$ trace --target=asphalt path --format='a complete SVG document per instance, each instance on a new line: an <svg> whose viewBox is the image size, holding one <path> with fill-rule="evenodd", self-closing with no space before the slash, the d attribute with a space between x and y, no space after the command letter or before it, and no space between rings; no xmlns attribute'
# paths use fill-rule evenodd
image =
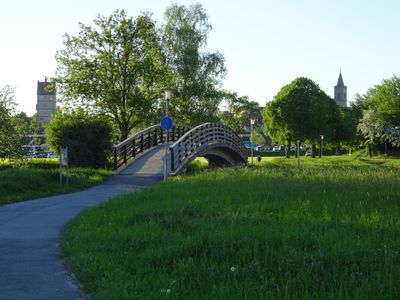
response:
<svg viewBox="0 0 400 300"><path fill-rule="evenodd" d="M66 300L85 299L85 295L80 290L78 285L71 274L67 270L60 257L60 240L62 231L65 225L85 209L112 198L120 194L152 185L163 179L163 171L164 147L159 147L144 155L118 175L115 175L104 183L84 191L27 201L8 205L0 206L0 300L29 299L61 299Z"/></svg>

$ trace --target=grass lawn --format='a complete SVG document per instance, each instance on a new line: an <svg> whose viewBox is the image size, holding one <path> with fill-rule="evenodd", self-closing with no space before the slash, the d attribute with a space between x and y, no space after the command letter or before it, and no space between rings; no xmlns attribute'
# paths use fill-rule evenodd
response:
<svg viewBox="0 0 400 300"><path fill-rule="evenodd" d="M19 168L11 168L7 162L0 162L0 205L15 202L58 194L71 192L83 189L99 183L112 174L111 171L103 169L77 168L69 168L69 185L60 185L58 159L32 159L27 161L27 164Z"/></svg>
<svg viewBox="0 0 400 300"><path fill-rule="evenodd" d="M295 159L267 158L254 167L240 168L201 172L190 176L182 176L135 193L123 195L84 212L65 229L62 245L63 255L91 299L400 299L400 161L373 159L358 160L349 157L314 159L303 157L301 169L297 168Z"/></svg>

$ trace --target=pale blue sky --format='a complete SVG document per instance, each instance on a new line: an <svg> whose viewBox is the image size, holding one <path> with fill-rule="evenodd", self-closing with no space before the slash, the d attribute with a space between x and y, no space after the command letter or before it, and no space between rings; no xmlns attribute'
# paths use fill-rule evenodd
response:
<svg viewBox="0 0 400 300"><path fill-rule="evenodd" d="M202 3L208 14L213 27L209 37L208 51L221 51L225 56L228 72L223 84L226 89L237 91L239 95L246 95L263 105L273 97L283 86L299 76L304 76L316 81L328 95L333 96L333 86L336 84L341 67L344 81L348 88L349 101L353 99L356 93L365 93L368 88L394 75L400 75L400 1L392 0L354 0L350 1L340 0L333 1L317 0L246 0L204 0L200 1L173 1L180 4ZM31 115L35 112L37 80L54 75L56 64L54 59L55 51L62 48L62 35L66 32L73 34L78 31L78 21L90 25L97 14L109 15L117 9L125 9L129 15L136 16L142 11L152 12L157 23L161 25L164 11L172 2L164 0L115 0L111 1L93 0L13 0L0 3L0 86L12 84L17 86L16 100L19 104L19 109Z"/></svg>

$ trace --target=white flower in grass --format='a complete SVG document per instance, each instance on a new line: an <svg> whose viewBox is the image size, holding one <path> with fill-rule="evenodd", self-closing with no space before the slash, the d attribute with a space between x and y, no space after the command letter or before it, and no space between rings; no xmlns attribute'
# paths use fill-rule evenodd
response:
<svg viewBox="0 0 400 300"><path fill-rule="evenodd" d="M234 272L238 269L234 266L233 266L230 268L231 272Z"/></svg>
<svg viewBox="0 0 400 300"><path fill-rule="evenodd" d="M171 289L161 289L161 293L171 294L169 293L171 293Z"/></svg>

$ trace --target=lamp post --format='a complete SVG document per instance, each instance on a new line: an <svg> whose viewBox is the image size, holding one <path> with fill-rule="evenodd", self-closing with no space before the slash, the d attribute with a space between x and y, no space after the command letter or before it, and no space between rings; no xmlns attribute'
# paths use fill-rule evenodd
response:
<svg viewBox="0 0 400 300"><path fill-rule="evenodd" d="M322 157L323 149L323 143L324 135L320 135L321 139L321 144L320 155L320 159Z"/></svg>
<svg viewBox="0 0 400 300"><path fill-rule="evenodd" d="M168 157L169 139L169 130L166 130L166 138L165 151L164 170L164 181L167 179L168 175L168 169L167 165L168 161ZM166 110L165 117L168 117L169 111L169 102L172 97L172 94L174 90L173 88L165 87L167 88L162 88L162 90L164 93L164 97L166 101Z"/></svg>
<svg viewBox="0 0 400 300"><path fill-rule="evenodd" d="M251 165L253 165L253 126L255 122L255 119L250 119L251 127L251 138L250 136L251 142Z"/></svg>

